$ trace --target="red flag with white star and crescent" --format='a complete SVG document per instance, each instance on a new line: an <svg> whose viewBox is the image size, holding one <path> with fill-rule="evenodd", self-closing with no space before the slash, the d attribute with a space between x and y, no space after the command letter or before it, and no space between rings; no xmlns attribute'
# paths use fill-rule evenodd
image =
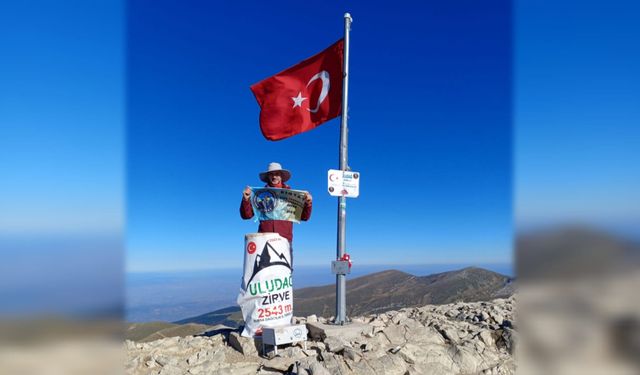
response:
<svg viewBox="0 0 640 375"><path fill-rule="evenodd" d="M260 127L263 134L268 140L277 141L313 129L323 123L340 115L341 111L344 41L340 40L323 51L279 73L251 86L252 90L261 109L260 116Z"/></svg>

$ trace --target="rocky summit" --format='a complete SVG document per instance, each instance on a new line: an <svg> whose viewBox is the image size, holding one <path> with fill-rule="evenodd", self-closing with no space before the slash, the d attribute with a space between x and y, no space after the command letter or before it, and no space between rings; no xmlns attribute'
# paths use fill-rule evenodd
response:
<svg viewBox="0 0 640 375"><path fill-rule="evenodd" d="M353 323L344 327L321 330L330 321L313 315L303 318L295 318L296 323L307 324L310 334L306 347L301 343L280 346L276 356L269 346L265 354L260 341L240 336L238 330L220 328L195 336L165 338L149 342L136 342L127 340L125 344L127 355L126 369L128 374L240 374L295 374L306 375L361 374L401 375L408 374L511 374L515 373L514 349L517 339L514 317L515 296L482 302L429 305L384 312L379 314L353 318Z"/></svg>

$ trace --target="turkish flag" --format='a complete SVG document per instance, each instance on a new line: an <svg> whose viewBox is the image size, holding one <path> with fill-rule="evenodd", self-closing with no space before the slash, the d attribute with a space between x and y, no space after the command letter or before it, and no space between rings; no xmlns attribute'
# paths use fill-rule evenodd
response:
<svg viewBox="0 0 640 375"><path fill-rule="evenodd" d="M261 109L260 118L260 127L265 138L273 141L280 140L313 129L323 123L340 115L341 111L343 63L343 38L325 50L277 74L251 86L252 90Z"/></svg>

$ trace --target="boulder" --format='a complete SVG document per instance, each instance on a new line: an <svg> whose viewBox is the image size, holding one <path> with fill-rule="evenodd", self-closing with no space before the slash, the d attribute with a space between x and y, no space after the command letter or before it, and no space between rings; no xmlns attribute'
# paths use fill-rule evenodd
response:
<svg viewBox="0 0 640 375"><path fill-rule="evenodd" d="M489 347L493 347L495 345L495 341L491 332L492 331L486 330L481 330L479 334L478 335L481 340L485 345Z"/></svg>
<svg viewBox="0 0 640 375"><path fill-rule="evenodd" d="M207 374L216 375L253 375L257 373L259 367L258 363L242 362L240 363L234 363L233 366L226 367L220 368L212 372L208 372Z"/></svg>
<svg viewBox="0 0 640 375"><path fill-rule="evenodd" d="M407 366L405 361L400 357L392 354L388 354L381 357L368 361L368 365L372 368L374 374L385 375L404 375L407 370Z"/></svg>
<svg viewBox="0 0 640 375"><path fill-rule="evenodd" d="M460 370L461 373L468 374L474 374L482 370L482 366L483 361L479 354L475 350L475 348L465 347L467 346L454 345L451 349L451 357L453 361L457 366Z"/></svg>
<svg viewBox="0 0 640 375"><path fill-rule="evenodd" d="M257 348L258 344L258 340L251 338L241 336L238 332L231 332L228 339L228 344L240 353L246 356L258 356L258 350Z"/></svg>
<svg viewBox="0 0 640 375"><path fill-rule="evenodd" d="M328 370L321 364L319 362L315 362L311 364L311 365L308 369L308 373L311 375L332 375L332 373Z"/></svg>
<svg viewBox="0 0 640 375"><path fill-rule="evenodd" d="M392 346L397 346L402 345L406 342L405 333L405 328L401 326L393 325L389 325L391 326L386 327L382 332L387 339L388 339Z"/></svg>
<svg viewBox="0 0 640 375"><path fill-rule="evenodd" d="M346 347L344 346L349 346L349 343L347 341L340 337L328 337L324 340L324 344L326 345L326 350L333 353L337 353L341 351Z"/></svg>

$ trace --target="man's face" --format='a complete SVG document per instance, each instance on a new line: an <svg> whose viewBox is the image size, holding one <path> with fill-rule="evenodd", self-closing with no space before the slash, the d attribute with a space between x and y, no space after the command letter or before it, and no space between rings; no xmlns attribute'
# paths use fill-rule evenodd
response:
<svg viewBox="0 0 640 375"><path fill-rule="evenodd" d="M270 184L271 186L275 186L281 184L282 180L282 176L280 172L270 172L268 175Z"/></svg>

